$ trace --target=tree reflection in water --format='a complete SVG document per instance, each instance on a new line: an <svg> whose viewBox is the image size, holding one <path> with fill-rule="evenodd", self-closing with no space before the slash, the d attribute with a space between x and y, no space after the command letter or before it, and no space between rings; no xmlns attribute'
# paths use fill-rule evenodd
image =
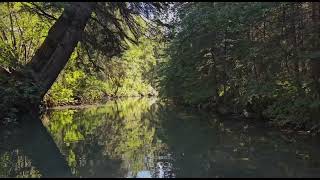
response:
<svg viewBox="0 0 320 180"><path fill-rule="evenodd" d="M0 149L0 177L57 177L73 175L77 177L159 177L163 178L174 177L320 177L320 163L318 139L301 136L287 136L262 124L252 123L238 119L221 117L203 112L173 105L145 98L140 99L130 98L116 101L111 101L101 106L93 106L89 108L82 108L52 110L42 118L43 123L46 128L40 125L24 126L22 133L0 142L17 142L18 146L8 147L0 145L6 149Z"/></svg>
<svg viewBox="0 0 320 180"><path fill-rule="evenodd" d="M29 115L21 116L25 119L18 125L14 125L14 127L0 128L0 177L71 177L72 174L68 165L65 159L57 147L51 136L46 129L41 123L40 119L34 117Z"/></svg>
<svg viewBox="0 0 320 180"><path fill-rule="evenodd" d="M124 177L129 176L134 177L138 177L140 171L148 171L151 176L155 176L154 169L156 169L154 156L159 153L164 149L164 144L157 142L155 135L155 128L150 120L152 116L152 106L153 102L148 99L134 99L130 98L125 100L108 102L105 106L101 106L87 109L75 110L66 109L50 112L45 118L51 119L46 124L48 129L52 134L54 139L57 143L62 152L66 155L69 165L76 176L87 177Z"/></svg>

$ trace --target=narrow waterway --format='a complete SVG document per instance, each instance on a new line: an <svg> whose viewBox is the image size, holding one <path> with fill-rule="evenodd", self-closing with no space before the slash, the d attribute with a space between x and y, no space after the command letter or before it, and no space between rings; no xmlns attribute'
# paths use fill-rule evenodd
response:
<svg viewBox="0 0 320 180"><path fill-rule="evenodd" d="M285 134L278 130L270 127L264 122L252 120L248 121L230 117L224 118L200 111L175 106L160 102L155 99L139 99L131 98L115 101L111 101L103 105L96 106L52 109L41 118L42 124L28 116L23 123L12 129L2 129L0 140L0 177L121 177L320 177L320 143L319 138L302 135Z"/></svg>

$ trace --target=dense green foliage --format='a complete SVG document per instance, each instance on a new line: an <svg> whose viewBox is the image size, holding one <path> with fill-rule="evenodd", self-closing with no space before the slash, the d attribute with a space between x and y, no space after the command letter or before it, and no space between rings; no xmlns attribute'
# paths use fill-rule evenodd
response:
<svg viewBox="0 0 320 180"><path fill-rule="evenodd" d="M259 2L253 3L224 3L183 3L177 11L177 18L173 32L174 36L167 49L168 55L168 61L162 65L160 81L160 87L163 95L174 99L178 102L209 107L213 110L220 106L224 106L228 112L239 112L245 108L251 113L270 119L278 125L313 130L319 129L319 113L320 109L319 84L319 46L319 3L283 3L275 2L263 3Z"/></svg>
<svg viewBox="0 0 320 180"><path fill-rule="evenodd" d="M52 22L26 10L26 7L31 5L30 4L18 3L13 3L7 2L5 3L0 3L0 33L1 31L0 40L0 63L1 67L10 69L10 70L18 68L27 63L32 57L35 51L40 45L43 41L48 32L49 29L52 24Z"/></svg>
<svg viewBox="0 0 320 180"><path fill-rule="evenodd" d="M127 50L116 56L111 59L103 54L100 48L96 50L84 43L80 43L70 58L67 65L45 97L45 101L49 106L69 104L91 103L112 97L156 95L156 91L151 85L155 67L158 58L154 50L160 46L157 40L152 40L149 38L141 37L136 44L127 41ZM38 13L34 13L34 8L41 8L46 9L47 13L57 17L61 13L61 9L47 8L45 3L0 3L1 13L0 29L1 33L0 46L0 57L1 69L9 72L22 69L31 59L35 52L43 41L49 29L53 22L52 18L49 19ZM12 96L19 96L18 90L15 86L19 84L16 80L10 80L11 84L4 86L7 79L1 75L1 88L5 101L2 105L7 105L12 97L7 96L6 91L12 92ZM26 94L26 99L34 95L31 91L37 87L27 86L30 83L20 82L27 85L22 91ZM143 21L137 19L141 27L146 27ZM129 35L133 36L129 31Z"/></svg>
<svg viewBox="0 0 320 180"><path fill-rule="evenodd" d="M70 57L70 53L64 56L68 65L60 65L57 71L55 77L48 78L47 87L51 87L44 99L48 106L72 104L91 103L117 97L157 95L158 90L162 96L178 103L196 106L212 111L227 113L241 113L245 110L244 115L248 117L263 118L268 119L280 126L306 129L319 132L320 90L320 58L319 53L320 31L320 4L315 2L291 3L282 2L230 3L223 2L215 3L176 3L170 16L161 14L162 18L167 19L169 30L143 20L141 13L147 15L147 12L134 13L121 3L97 4L83 31L83 37ZM20 107L16 102L22 106L27 102L38 102L42 99L37 97L41 89L35 82L35 75L29 72L26 66L33 58L38 50L51 45L43 43L45 38L55 31L49 31L65 11L69 3L34 3L6 2L0 4L0 96L1 102L0 109L12 118ZM162 41L164 29L168 34L167 44ZM143 9L139 4L131 3L132 7ZM36 58L35 62L46 64L41 60ZM8 73L16 78L8 78ZM41 73L45 72L40 64ZM54 84L50 84L59 75ZM160 14L153 14L155 18Z"/></svg>
<svg viewBox="0 0 320 180"><path fill-rule="evenodd" d="M156 64L157 58L154 52L154 48L160 44L146 38L142 38L139 44L137 45L132 44L129 49L124 52L120 57L115 57L110 60L103 60L104 56L95 55L96 61L100 62L103 69L97 72L93 70L89 71L87 68L90 67L89 57L81 56L81 49L73 54L63 72L47 94L47 100L50 104L57 105L72 103L91 103L110 97L139 96L156 95L156 90L151 86L152 80L148 78L153 74L153 69ZM76 65L80 61L88 61L88 65L85 67Z"/></svg>

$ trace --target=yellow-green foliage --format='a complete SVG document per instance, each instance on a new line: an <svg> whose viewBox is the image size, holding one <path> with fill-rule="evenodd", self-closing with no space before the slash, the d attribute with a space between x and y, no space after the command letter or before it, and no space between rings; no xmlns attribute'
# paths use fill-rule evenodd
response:
<svg viewBox="0 0 320 180"><path fill-rule="evenodd" d="M79 56L75 51L72 55L64 71L60 75L57 80L47 94L46 99L51 105L59 105L73 103L77 100L81 102L90 103L101 100L107 96L117 97L143 96L150 94L155 94L155 90L151 85L153 72L157 61L157 57L155 54L154 50L159 44L152 40L145 38L141 38L138 45L129 44L129 49L124 52L121 57L115 57L110 60L104 60L103 57L97 56L97 61L104 63L104 72L102 73L91 74L85 73L84 69L80 68L76 66ZM76 47L81 50L81 46Z"/></svg>
<svg viewBox="0 0 320 180"><path fill-rule="evenodd" d="M25 11L23 5L30 6L30 3L26 2L8 2L4 3L0 3L0 28L1 32L0 45L0 63L2 66L15 68L18 63L23 65L30 61L36 50L41 44L44 40L53 22L46 19L41 18L36 14Z"/></svg>
<svg viewBox="0 0 320 180"><path fill-rule="evenodd" d="M131 170L134 175L145 166L145 161L144 156L151 155L160 147L160 144L154 142L155 134L155 127L152 126L148 114L154 102L148 98L141 99L135 98L127 98L127 99L116 101L110 101L104 106L88 108L81 110L72 110L68 109L62 110L56 110L45 116L51 120L46 126L61 150L66 156L69 164L76 175L81 175L79 169L85 166L90 169L93 168L89 163L90 157L90 146L95 146L96 151L94 156L101 160L105 161L109 158L114 159L122 159L123 163L122 166Z"/></svg>
<svg viewBox="0 0 320 180"><path fill-rule="evenodd" d="M108 96L138 96L147 95L155 91L151 84L153 71L157 61L156 60L155 48L159 49L159 43L155 40L150 40L145 37L141 37L138 44L131 43L127 40L123 41L127 43L129 48L120 55L111 59L104 57L98 50L90 49L90 53L81 42L69 59L68 63L44 99L51 105L61 105L71 103L76 103L92 102L100 100ZM45 9L47 13L58 18L63 9L55 8L58 5L54 3L47 7L48 4L35 2L34 3L24 2L6 2L0 4L0 65L5 68L17 69L28 63L47 35L49 28L53 26L54 21L49 19L42 15L33 12L29 9L35 8L35 4L41 8ZM147 26L142 20L137 17L136 20L140 24L142 32L147 32ZM93 62L104 68L104 72L94 72L95 66ZM133 34L128 30L128 36L133 39Z"/></svg>

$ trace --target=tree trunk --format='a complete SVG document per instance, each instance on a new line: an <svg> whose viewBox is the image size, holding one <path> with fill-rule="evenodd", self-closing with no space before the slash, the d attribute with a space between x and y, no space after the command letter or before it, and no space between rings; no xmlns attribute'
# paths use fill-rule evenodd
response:
<svg viewBox="0 0 320 180"><path fill-rule="evenodd" d="M76 3L70 3L70 5L66 6L62 14L52 27L50 29L46 38L43 43L40 47L36 52L34 56L28 65L32 71L33 77L38 84L43 88L40 94L42 98L50 88L60 73L67 63L71 55L78 43L84 30L86 24L90 17L93 10L95 3L85 2L78 2Z"/></svg>

